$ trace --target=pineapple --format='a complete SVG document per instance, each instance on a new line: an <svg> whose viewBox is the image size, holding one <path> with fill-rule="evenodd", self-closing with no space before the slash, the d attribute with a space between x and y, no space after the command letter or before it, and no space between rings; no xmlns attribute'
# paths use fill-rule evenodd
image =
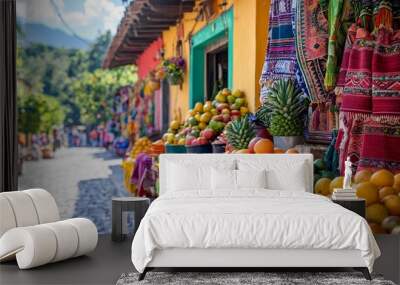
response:
<svg viewBox="0 0 400 285"><path fill-rule="evenodd" d="M258 122L263 126L267 128L269 128L270 122L270 115L271 111L265 103L263 103L257 110L255 114L257 121Z"/></svg>
<svg viewBox="0 0 400 285"><path fill-rule="evenodd" d="M229 123L226 128L226 136L228 143L232 146L237 150L246 149L251 139L255 137L254 125L250 121L247 115Z"/></svg>
<svg viewBox="0 0 400 285"><path fill-rule="evenodd" d="M269 130L272 135L277 136L298 136L303 134L303 127L304 113L307 108L307 100L303 98L301 91L297 89L291 80L278 80L273 85L270 90L265 102L266 108L270 110L270 121Z"/></svg>

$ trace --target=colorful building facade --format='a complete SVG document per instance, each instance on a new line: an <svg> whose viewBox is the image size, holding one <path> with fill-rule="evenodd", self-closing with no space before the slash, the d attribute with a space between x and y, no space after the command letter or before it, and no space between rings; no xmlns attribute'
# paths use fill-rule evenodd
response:
<svg viewBox="0 0 400 285"><path fill-rule="evenodd" d="M259 105L259 95L260 89L259 80L264 60L268 29L269 0L215 0L209 1L197 0L185 2L187 6L182 6L179 1L168 2L169 8L165 10L167 5L156 7L153 11L168 11L150 25L147 21L139 21L129 24L127 19L132 16L139 10L147 11L146 5L142 6L134 1L121 23L120 27L104 62L104 67L113 67L130 63L137 65L139 78L143 80L152 76L151 71L155 71L165 58L181 57L185 62L185 67L182 84L172 85L166 80L161 80L160 89L154 92L158 126L165 131L168 121L175 119L182 120L184 114L198 102L204 101L210 97L213 89L218 88L212 85L214 76L214 83L220 78L219 90L223 87L242 90L246 95L250 111L254 111ZM149 37L150 26L152 31L158 30L157 36L152 42L141 44L140 48L134 46L132 42L132 35L137 27L136 32L140 33L140 26L144 29L143 35ZM175 15L176 19L170 25L166 24L169 9L173 9L174 3L181 12ZM141 49L140 52L125 53L129 49L133 51ZM155 6L153 1L143 1Z"/></svg>

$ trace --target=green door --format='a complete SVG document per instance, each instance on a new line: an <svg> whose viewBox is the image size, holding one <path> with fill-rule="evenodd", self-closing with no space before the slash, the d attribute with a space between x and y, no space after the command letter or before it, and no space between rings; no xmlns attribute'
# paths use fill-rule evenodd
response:
<svg viewBox="0 0 400 285"><path fill-rule="evenodd" d="M233 56L233 10L232 8L219 16L218 18L211 22L194 35L191 40L190 66L189 89L189 104L190 108L193 108L196 102L200 102L204 101L205 89L205 51L206 47L216 42L225 37L228 37L228 88L232 88L232 78Z"/></svg>

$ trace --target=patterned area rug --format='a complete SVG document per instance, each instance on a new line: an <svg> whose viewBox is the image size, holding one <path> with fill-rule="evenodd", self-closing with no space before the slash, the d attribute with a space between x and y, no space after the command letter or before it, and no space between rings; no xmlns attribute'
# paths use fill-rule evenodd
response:
<svg viewBox="0 0 400 285"><path fill-rule="evenodd" d="M372 281L366 280L360 272L320 272L316 273L308 272L222 272L178 272L174 273L168 272L148 272L144 280L138 282L138 273L123 274L116 283L118 285L136 285L154 284L161 285L166 284L175 285L192 284L235 285L251 284L286 285L311 284L338 285L357 285L361 284L378 285L396 285L393 282L385 280L379 276L374 276Z"/></svg>

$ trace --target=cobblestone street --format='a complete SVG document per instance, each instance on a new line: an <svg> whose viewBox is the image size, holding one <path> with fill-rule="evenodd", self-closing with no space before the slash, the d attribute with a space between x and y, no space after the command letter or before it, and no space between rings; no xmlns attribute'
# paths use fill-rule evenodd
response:
<svg viewBox="0 0 400 285"><path fill-rule="evenodd" d="M100 233L108 233L111 229L111 198L117 196L127 196L128 194L123 187L122 170L120 166L122 160L114 156L102 148L90 148L83 147L79 148L64 148L56 152L54 159L42 159L38 161L25 161L23 167L23 173L19 178L19 189L36 188L42 188L47 190L54 196L60 211L61 218L80 217L88 217L96 224Z"/></svg>

